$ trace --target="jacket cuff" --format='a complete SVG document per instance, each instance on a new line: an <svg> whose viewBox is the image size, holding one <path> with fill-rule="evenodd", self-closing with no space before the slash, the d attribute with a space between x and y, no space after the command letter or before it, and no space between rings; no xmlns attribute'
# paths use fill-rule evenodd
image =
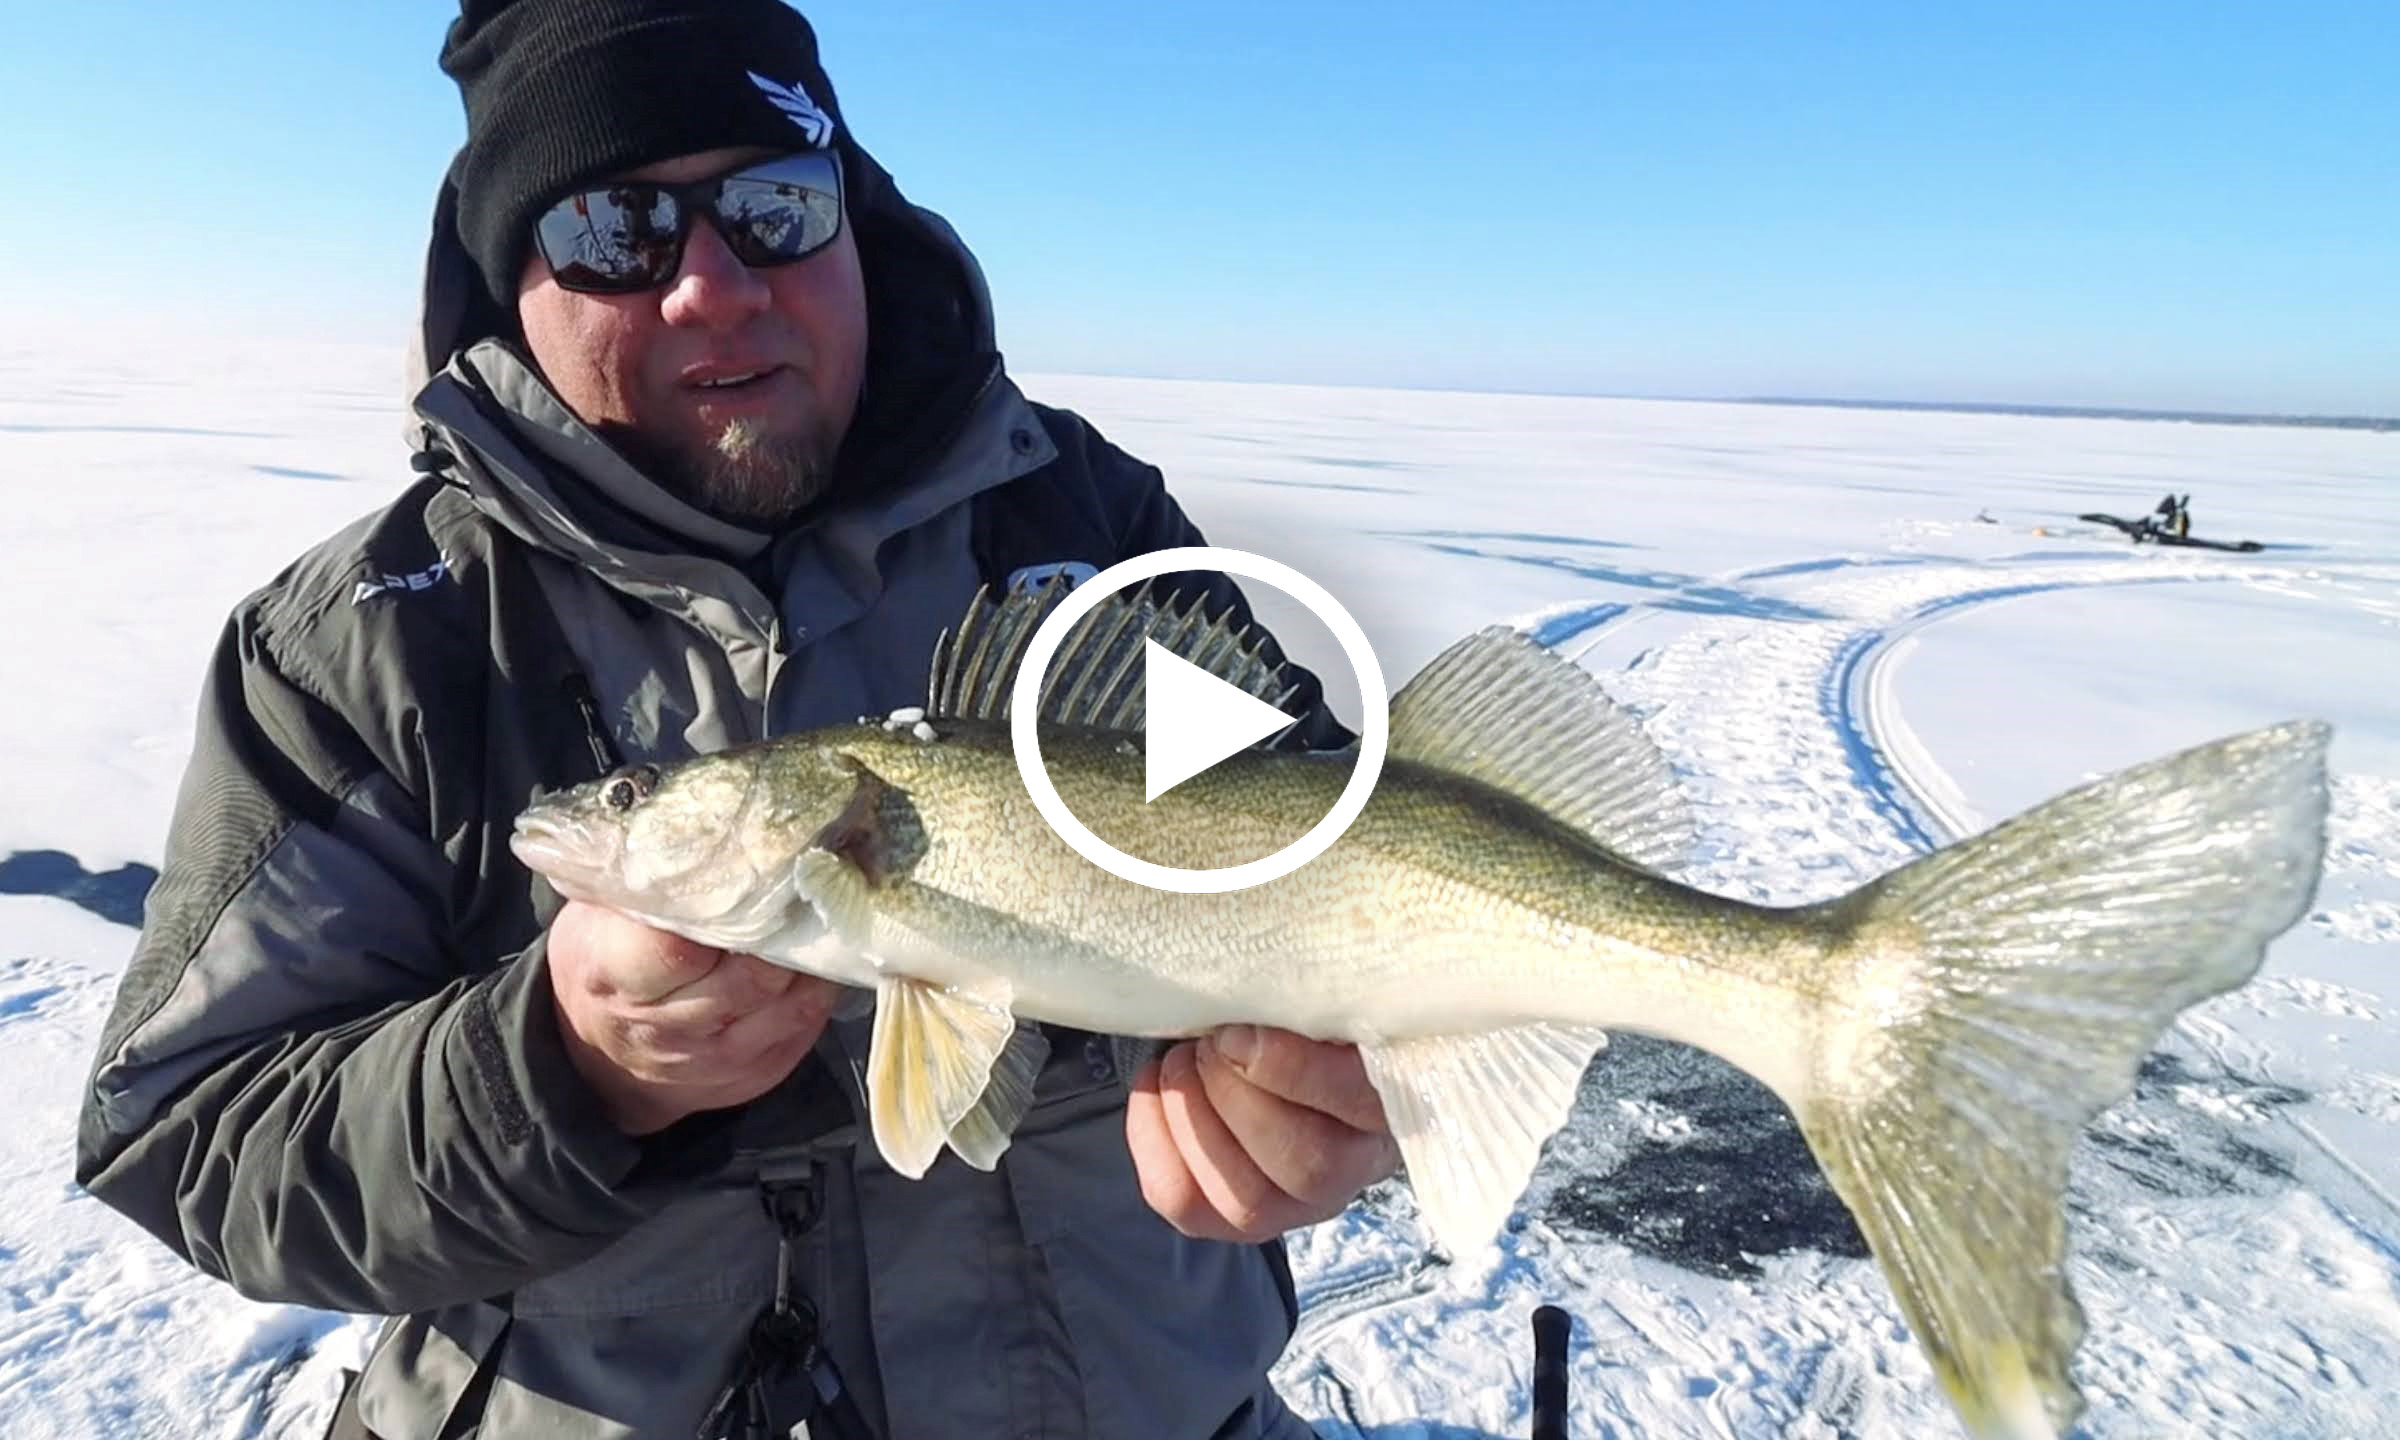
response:
<svg viewBox="0 0 2400 1440"><path fill-rule="evenodd" d="M463 1000L461 1020L451 1033L449 1065L455 1091L476 1133L484 1135L498 1154L515 1157L515 1168L532 1166L537 1194L617 1189L643 1157L643 1143L615 1129L571 1061L558 1026L543 937L473 985Z"/></svg>
<svg viewBox="0 0 2400 1440"><path fill-rule="evenodd" d="M469 1104L479 1108L479 1128L507 1148L552 1152L560 1181L594 1183L635 1204L660 1203L694 1176L719 1168L730 1158L742 1109L695 1114L648 1136L632 1137L615 1128L570 1058L560 1029L546 962L546 932L515 958L472 987L461 1028L476 1083Z"/></svg>

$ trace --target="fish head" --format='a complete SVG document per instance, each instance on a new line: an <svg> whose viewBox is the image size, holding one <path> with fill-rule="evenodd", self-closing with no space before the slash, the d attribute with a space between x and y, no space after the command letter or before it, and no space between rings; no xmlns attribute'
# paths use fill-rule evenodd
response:
<svg viewBox="0 0 2400 1440"><path fill-rule="evenodd" d="M790 896L793 863L809 844L851 807L860 784L857 772L823 751L786 754L754 746L699 757L672 767L634 764L535 802L517 817L511 850L564 896L605 905L696 937L715 936L728 943L776 922Z"/></svg>

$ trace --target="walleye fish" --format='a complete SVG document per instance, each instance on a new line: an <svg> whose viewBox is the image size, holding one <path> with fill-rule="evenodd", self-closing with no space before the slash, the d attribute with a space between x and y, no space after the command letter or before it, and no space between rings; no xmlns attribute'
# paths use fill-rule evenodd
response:
<svg viewBox="0 0 2400 1440"><path fill-rule="evenodd" d="M978 601L936 656L926 707L656 767L636 765L533 806L516 823L515 853L560 890L710 945L748 952L875 992L867 1084L873 1139L895 1170L921 1177L944 1147L990 1170L1029 1103L1047 1021L1118 1036L1177 1037L1247 1021L1359 1046L1433 1235L1456 1255L1487 1244L1507 1217L1611 1026L1706 1048L1778 1095L1867 1239L1946 1392L1975 1436L2053 1437L2083 1410L2068 1365L2084 1324L2066 1277L2063 1194L2070 1151L2084 1123L2130 1090L2138 1063L2178 1011L2243 983L2312 900L2324 848L2326 726L2295 722L2227 739L2107 777L1828 902L1774 909L1713 895L1674 880L1692 829L1663 760L1588 672L1505 626L1471 635L1432 662L1391 701L1389 758L1370 803L1339 843L1291 875L1230 894L1165 893L1112 877L1071 850L1038 815L1015 765L1006 719L1019 656L1053 595ZM1315 824L1347 780L1353 755L1248 750L1145 802L1139 658L1149 641L1274 704L1285 681L1250 635L1146 595L1112 598L1077 626L1045 681L1037 726L1048 773L1076 816L1124 850L1164 864L1212 868L1267 854Z"/></svg>

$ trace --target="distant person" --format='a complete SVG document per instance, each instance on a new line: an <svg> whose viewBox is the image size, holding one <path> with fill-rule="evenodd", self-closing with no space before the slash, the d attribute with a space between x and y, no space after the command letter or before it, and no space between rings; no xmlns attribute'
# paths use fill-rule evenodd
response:
<svg viewBox="0 0 2400 1440"><path fill-rule="evenodd" d="M979 586L1203 541L1158 476L1071 413L1029 403L1004 373L981 270L946 222L908 202L844 121L806 21L776 0L469 0L440 53L464 100L468 132L435 207L422 325L415 480L396 501L313 548L235 610L210 670L165 862L84 1096L76 1175L95 1194L249 1297L394 1316L335 1416L335 1436L551 1437L746 1435L1296 1437L1308 1434L1266 1380L1298 1313L1279 1235L1335 1214L1397 1159L1355 1050L1240 1028L1182 1045L1136 1077L1111 1037L1056 1032L1033 1110L995 1174L946 1160L912 1183L859 1143L865 1020L832 1020L834 986L553 896L514 861L505 837L530 796L608 772L919 703L931 648ZM1305 676L1301 743L1344 742ZM1240 603L1218 576L1211 609Z"/></svg>
<svg viewBox="0 0 2400 1440"><path fill-rule="evenodd" d="M2190 495L2179 496L2169 491L2145 522L2144 533L2136 538L2146 538L2161 535L2188 537L2190 528L2189 509Z"/></svg>

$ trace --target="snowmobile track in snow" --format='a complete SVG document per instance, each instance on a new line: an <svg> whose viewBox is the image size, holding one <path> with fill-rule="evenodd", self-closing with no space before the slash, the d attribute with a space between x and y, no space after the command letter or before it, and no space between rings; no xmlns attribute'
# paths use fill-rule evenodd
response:
<svg viewBox="0 0 2400 1440"><path fill-rule="evenodd" d="M2396 575L2308 572L2246 558L2045 550L1996 559L1859 555L1784 563L1695 582L1701 604L1670 594L1559 605L1520 623L1565 654L1606 653L1596 668L1609 692L1640 715L1693 796L1701 835L1688 878L1702 887L1770 903L1838 894L1987 824L1908 727L1893 680L1897 660L1938 623L2003 601L2101 588L2229 583L2289 594L2296 582L2380 616ZM1762 1175L1758 1159L1791 1127L1777 1102L1738 1073L1680 1047L1619 1040L1596 1061L1568 1130L1556 1140L1483 1289L1495 1302L1514 1283L1586 1309L1587 1341L1614 1353L1603 1365L1639 1364L1640 1341L1590 1336L1592 1309L1630 1285L1623 1252L1738 1285L1766 1264L1847 1264L1817 1256L1857 1255L1849 1223L1788 1222L1810 1212L1804 1192L1822 1177ZM2318 1097L2277 1081L2210 1039L2206 1027L2184 1028L2145 1064L2134 1096L2096 1123L2077 1159L2069 1198L2080 1282L2097 1306L2116 1298L2224 1311L2217 1280L2186 1282L2164 1257L2190 1241L2139 1207L2344 1206L2357 1245L2313 1255L2306 1263L2335 1269L2397 1259L2400 1212L2372 1179L2296 1112L2313 1099L2371 1114L2394 1100L2369 1076ZM1846 1335L1817 1299L1759 1334L1724 1337L1737 1351L1756 1343L1781 1353L1689 1383L1713 1395L1725 1383L1795 1434L1915 1427L1892 1409L1886 1337ZM1316 1375L1340 1393L1340 1414L1391 1413L1366 1395L1425 1384L1331 1366L1329 1351L1356 1355L1334 1332L1378 1335L1399 1344L1431 1302L1423 1267L1364 1275L1355 1267L1311 1292L1288 1375ZM2336 1353L2373 1342L2371 1312L2355 1331L2294 1325L2291 1364L2267 1346L2188 1379L2204 1395L2192 1412L2231 1421L2257 1402L2244 1389L2271 1372L2277 1394L2339 1408L2360 1372ZM1879 1277L1851 1264L1832 1304L1867 1329L1889 1310ZM2363 827L2341 862L2361 869L2399 864L2392 825ZM2323 982L2274 977L2258 982L2255 1004L2315 1009ZM2147 1383L2121 1373L2123 1345L2090 1346L2096 1399ZM1405 1196L1373 1209L1373 1223L1410 1233ZM1784 879L1763 884L1756 857L1777 856ZM1579 570L1580 558L1490 557ZM2272 1244L2315 1250L2310 1240L2272 1233ZM1561 1286L1596 1265L1593 1285ZM1576 1407L1606 1421L1614 1404ZM1693 1433L1720 1433L1695 1411Z"/></svg>

